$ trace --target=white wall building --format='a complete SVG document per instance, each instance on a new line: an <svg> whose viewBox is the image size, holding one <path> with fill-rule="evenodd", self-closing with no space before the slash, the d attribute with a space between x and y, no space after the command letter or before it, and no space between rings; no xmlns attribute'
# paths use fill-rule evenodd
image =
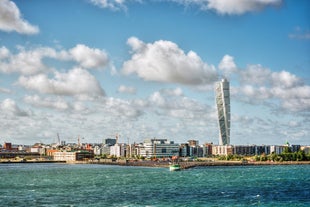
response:
<svg viewBox="0 0 310 207"><path fill-rule="evenodd" d="M110 147L110 155L112 155L118 157L125 157L126 155L126 144L116 144Z"/></svg>
<svg viewBox="0 0 310 207"><path fill-rule="evenodd" d="M57 161L76 161L76 152L54 152L54 160Z"/></svg>

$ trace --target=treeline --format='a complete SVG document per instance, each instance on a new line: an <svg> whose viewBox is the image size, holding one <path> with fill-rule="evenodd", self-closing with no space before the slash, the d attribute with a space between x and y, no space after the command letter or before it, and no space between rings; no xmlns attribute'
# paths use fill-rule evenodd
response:
<svg viewBox="0 0 310 207"><path fill-rule="evenodd" d="M291 152L290 148L286 148L281 154L277 154L273 153L268 155L264 154L260 155L257 155L251 158L254 160L257 161L272 161L276 162L289 161L310 161L310 154L306 154L303 150L300 150L296 152ZM238 161L245 160L246 158L250 158L248 156L236 155L228 155L226 156L219 156L218 159L221 160L225 160Z"/></svg>
<svg viewBox="0 0 310 207"><path fill-rule="evenodd" d="M255 156L255 160L258 161L273 161L277 162L288 161L310 161L310 154L304 154L306 153L302 150L296 151L298 152L294 152L286 151L286 149L283 153L279 154L272 153L272 154L266 156L266 155Z"/></svg>

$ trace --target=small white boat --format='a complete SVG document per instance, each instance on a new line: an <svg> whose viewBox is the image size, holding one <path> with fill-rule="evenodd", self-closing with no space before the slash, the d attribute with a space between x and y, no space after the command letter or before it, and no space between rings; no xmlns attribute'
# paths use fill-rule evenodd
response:
<svg viewBox="0 0 310 207"><path fill-rule="evenodd" d="M171 171L177 171L181 170L181 168L179 164L170 164L169 169Z"/></svg>
<svg viewBox="0 0 310 207"><path fill-rule="evenodd" d="M169 170L172 171L177 171L181 170L181 169L180 165L178 161L178 157L177 156L173 156L172 159L172 163L170 163Z"/></svg>

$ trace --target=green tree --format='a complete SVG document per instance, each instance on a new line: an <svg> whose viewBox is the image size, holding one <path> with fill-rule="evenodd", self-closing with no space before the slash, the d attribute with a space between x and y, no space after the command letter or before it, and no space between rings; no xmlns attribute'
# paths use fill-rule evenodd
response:
<svg viewBox="0 0 310 207"><path fill-rule="evenodd" d="M299 161L306 161L307 160L306 157L305 152L303 150L299 150L296 154L296 158L297 156L296 160Z"/></svg>
<svg viewBox="0 0 310 207"><path fill-rule="evenodd" d="M287 146L284 148L283 154L284 153L292 153L291 148Z"/></svg>

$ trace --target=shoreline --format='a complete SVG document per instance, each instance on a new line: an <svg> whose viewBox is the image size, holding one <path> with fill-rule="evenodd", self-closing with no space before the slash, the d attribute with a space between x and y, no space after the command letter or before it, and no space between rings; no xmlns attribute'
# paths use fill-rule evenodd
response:
<svg viewBox="0 0 310 207"><path fill-rule="evenodd" d="M111 165L125 166L144 167L152 167L169 168L169 162L146 161L136 161L132 162L132 161L121 160L113 161L107 159L103 160L97 161L92 160L86 161L71 161L67 162L65 161L43 160L16 161L14 160L0 161L0 164L23 164L50 163L73 164L88 164ZM190 162L179 162L181 169L186 169L198 167L208 167L225 166L229 167L230 166L259 166L266 165L270 166L279 165L310 165L310 161L294 161L272 162L253 162L231 161L192 161Z"/></svg>
<svg viewBox="0 0 310 207"><path fill-rule="evenodd" d="M227 167L234 166L263 166L269 165L267 166L282 165L310 165L310 161L294 161L272 162L253 162L231 161L191 161L189 162L179 162L181 169L186 169L198 167L206 167L227 166ZM150 167L169 168L170 164L169 162L146 161L135 161L135 162L123 160L113 161L106 159L107 160L96 161L92 160L88 161L79 161L67 162L67 164L89 164L110 165L124 166L141 167Z"/></svg>

